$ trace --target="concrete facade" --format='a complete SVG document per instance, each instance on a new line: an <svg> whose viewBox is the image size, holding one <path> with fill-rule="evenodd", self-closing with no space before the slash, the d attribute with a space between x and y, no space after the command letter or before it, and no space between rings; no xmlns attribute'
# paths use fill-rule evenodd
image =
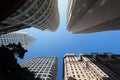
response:
<svg viewBox="0 0 120 80"><path fill-rule="evenodd" d="M95 54L97 53L89 55L81 54L77 57L77 56L74 55L76 54L67 53L69 54L65 54L63 62L64 62L63 65L63 80L119 80L120 78L120 68L117 66L120 66L120 64L119 60L116 59L120 59L120 55L116 55L110 54L114 57L109 58L111 57L108 57L108 53L107 55L105 54L103 55L99 54ZM106 61L110 63L105 63L107 64L103 63ZM111 60L115 62L111 63Z"/></svg>
<svg viewBox="0 0 120 80"><path fill-rule="evenodd" d="M67 19L66 23L67 25L67 29L72 33L78 34L81 33L89 33L102 31L113 30L120 30L120 4L119 6L120 1L116 0L69 0L68 3L67 15Z"/></svg>

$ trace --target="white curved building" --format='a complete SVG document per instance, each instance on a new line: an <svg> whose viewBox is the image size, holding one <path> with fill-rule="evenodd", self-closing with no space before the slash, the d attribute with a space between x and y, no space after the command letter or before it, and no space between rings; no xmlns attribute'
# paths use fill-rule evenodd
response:
<svg viewBox="0 0 120 80"><path fill-rule="evenodd" d="M29 27L33 27L43 30L47 29L51 31L55 31L58 27L59 23L59 19L58 6L58 1L56 0L27 0L24 5L23 5L18 9L10 16L6 19L0 23L0 28L1 34L3 33L7 33L9 32L18 30Z"/></svg>
<svg viewBox="0 0 120 80"><path fill-rule="evenodd" d="M14 44L12 43L18 44L20 42L23 48L24 46L25 50L26 48L30 47L30 46L35 40L33 37L28 34L24 32L13 32L11 33L0 35L0 46L5 45Z"/></svg>

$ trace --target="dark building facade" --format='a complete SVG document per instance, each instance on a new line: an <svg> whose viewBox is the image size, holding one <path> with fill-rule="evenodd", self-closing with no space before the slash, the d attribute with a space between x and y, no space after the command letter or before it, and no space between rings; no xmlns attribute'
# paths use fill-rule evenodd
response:
<svg viewBox="0 0 120 80"><path fill-rule="evenodd" d="M120 76L120 65L119 58L120 60L120 55L115 55L111 53L104 53L104 55L96 55L96 60L100 62L100 63L104 65L113 71L118 75Z"/></svg>
<svg viewBox="0 0 120 80"><path fill-rule="evenodd" d="M90 55L88 55L84 56L90 59L91 59L92 62L102 70L108 75L108 78L104 79L107 80L119 80L120 78L120 65L119 58L120 60L120 55L116 54L112 54L111 52L107 52L102 54L97 53L93 53Z"/></svg>
<svg viewBox="0 0 120 80"><path fill-rule="evenodd" d="M67 18L66 24L67 22L67 28L70 32L75 34L84 33L88 33L104 31L111 30L120 30L120 3L119 5L120 1L118 0L68 0Z"/></svg>

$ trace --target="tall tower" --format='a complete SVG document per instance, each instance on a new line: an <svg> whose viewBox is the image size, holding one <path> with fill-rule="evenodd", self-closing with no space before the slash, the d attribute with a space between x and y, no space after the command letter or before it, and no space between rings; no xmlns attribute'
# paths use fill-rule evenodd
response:
<svg viewBox="0 0 120 80"><path fill-rule="evenodd" d="M35 73L35 77L41 78L43 80L56 80L57 72L58 61L57 57L44 56L42 57L35 57L24 62L20 64L22 67L28 67L28 68L30 71Z"/></svg>
<svg viewBox="0 0 120 80"><path fill-rule="evenodd" d="M70 32L75 34L84 33L89 33L102 31L113 30L120 30L120 8L117 7L120 7L120 1L116 0L68 0L67 14L67 18L66 25L67 23L67 28Z"/></svg>
<svg viewBox="0 0 120 80"><path fill-rule="evenodd" d="M13 44L13 43L18 44L20 42L22 46L26 49L27 48L35 41L34 37L30 36L28 33L22 32L13 32L11 33L0 35L0 46L4 45Z"/></svg>
<svg viewBox="0 0 120 80"><path fill-rule="evenodd" d="M117 55L113 55L111 54L110 56L110 52L108 55L100 55L96 54L88 55L83 54L81 55L80 53L79 57L77 57L73 54L69 53L71 54L65 54L64 58L63 69L63 80L119 80L120 78L120 72L119 74L120 68L117 66L120 66L120 61L119 63L120 54L119 56ZM111 55L111 60L110 58ZM97 58L94 58L95 57Z"/></svg>
<svg viewBox="0 0 120 80"><path fill-rule="evenodd" d="M14 5L19 4L21 3L21 7L18 8L13 12L12 12L11 16L9 13L9 16L1 21L0 24L0 34L2 34L18 30L30 27L34 27L39 29L42 30L48 29L49 30L54 31L58 28L59 24L59 19L58 4L58 0L23 0L22 1L17 1L18 2ZM13 10L15 10L13 9L17 7L15 7L11 8L9 11ZM23 4L22 4L23 3L21 2L24 1L24 4ZM5 6L8 7L8 6L9 5ZM5 13L3 14L8 14L6 13ZM3 7L5 7L4 5ZM9 10L7 10L5 10L7 11ZM2 13L1 11L0 13ZM7 4L7 1L6 2Z"/></svg>

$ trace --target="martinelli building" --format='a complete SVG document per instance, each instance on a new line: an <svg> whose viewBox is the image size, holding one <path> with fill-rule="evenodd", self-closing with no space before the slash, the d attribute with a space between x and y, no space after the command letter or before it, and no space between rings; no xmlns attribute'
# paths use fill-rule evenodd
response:
<svg viewBox="0 0 120 80"><path fill-rule="evenodd" d="M0 34L2 34L18 30L26 28L33 27L37 28L41 30L45 30L46 29L52 31L58 30L57 29L59 25L59 19L58 4L58 0L22 0L14 2L13 0L13 2L9 2L9 4L7 4L8 2L3 0L0 2L4 4L0 6L2 7L0 8L4 9L4 10L0 12Z"/></svg>

